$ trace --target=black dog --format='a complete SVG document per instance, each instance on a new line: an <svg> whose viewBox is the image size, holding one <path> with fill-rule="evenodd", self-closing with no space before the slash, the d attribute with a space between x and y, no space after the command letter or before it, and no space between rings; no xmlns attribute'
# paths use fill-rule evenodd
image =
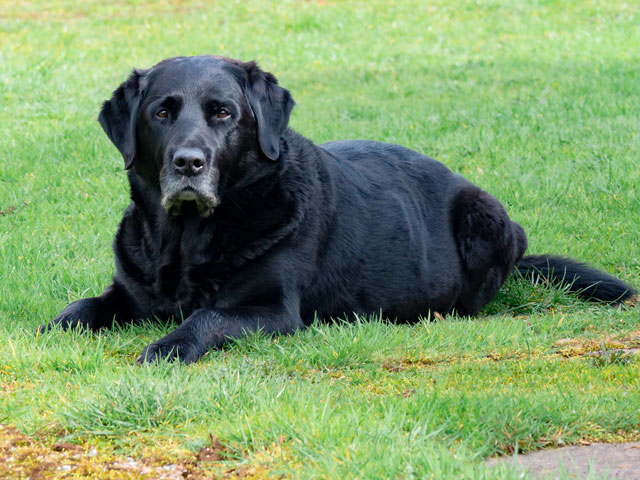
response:
<svg viewBox="0 0 640 480"><path fill-rule="evenodd" d="M524 230L510 218L496 199L432 159L400 146L369 141L340 141L317 146L286 127L294 102L273 76L254 64L219 57L204 56L167 59L148 70L135 70L103 106L98 121L124 157L132 194L114 241L116 271L113 282L101 296L77 301L66 307L49 325L95 329L147 318L185 318L176 330L144 349L138 362L177 358L194 363L208 350L251 331L289 333L311 323L315 319L375 313L400 321L413 321L432 312L474 315L492 298L515 267L565 285L582 296L615 303L630 297L635 291L622 281L572 260L551 256L523 257L527 242Z"/></svg>

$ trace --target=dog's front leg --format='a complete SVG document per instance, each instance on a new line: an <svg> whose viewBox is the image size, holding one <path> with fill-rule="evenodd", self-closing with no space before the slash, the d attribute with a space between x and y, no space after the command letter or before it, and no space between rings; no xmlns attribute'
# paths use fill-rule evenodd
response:
<svg viewBox="0 0 640 480"><path fill-rule="evenodd" d="M202 309L197 310L191 315L177 328L169 334L144 348L137 360L139 364L147 362L155 362L162 359L171 360L178 359L187 364L195 362L200 358L211 348L218 348L228 341L259 330L266 333L283 334L291 333L304 326L297 308L281 306L277 307L242 307L238 308Z"/></svg>
<svg viewBox="0 0 640 480"><path fill-rule="evenodd" d="M58 326L64 330L75 328L82 328L92 331L96 331L102 328L109 328L114 324L122 324L132 320L132 302L122 287L115 283L108 286L100 296L81 299L70 304L49 323L41 325L38 329L38 333L44 333L52 327Z"/></svg>

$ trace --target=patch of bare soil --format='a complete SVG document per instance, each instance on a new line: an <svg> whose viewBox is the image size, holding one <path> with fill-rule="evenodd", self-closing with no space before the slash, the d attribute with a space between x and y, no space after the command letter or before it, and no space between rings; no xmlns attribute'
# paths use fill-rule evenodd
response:
<svg viewBox="0 0 640 480"><path fill-rule="evenodd" d="M229 469L229 455L222 445L212 436L210 446L204 447L196 454L188 451L166 450L144 453L137 458L114 454L113 452L86 444L79 445L42 438L25 436L13 426L0 425L0 479L36 480L63 479L154 480L201 480L215 478L262 478L268 470L268 466L259 464L251 467L245 465Z"/></svg>
<svg viewBox="0 0 640 480"><path fill-rule="evenodd" d="M488 466L494 466L498 464L509 464L521 471L527 471L533 479L557 479L564 472L577 479L584 479L590 474L598 478L634 480L640 479L640 441L631 443L613 444L596 443L583 446L569 446L558 449L538 451L514 457L491 458L484 463Z"/></svg>
<svg viewBox="0 0 640 480"><path fill-rule="evenodd" d="M633 356L640 354L640 331L634 331L618 338L606 337L599 340L589 340L578 338L565 338L557 340L554 345L554 349L556 353L566 358L586 356L594 358L594 363L598 364L598 359L601 359L602 363L626 363L631 360Z"/></svg>

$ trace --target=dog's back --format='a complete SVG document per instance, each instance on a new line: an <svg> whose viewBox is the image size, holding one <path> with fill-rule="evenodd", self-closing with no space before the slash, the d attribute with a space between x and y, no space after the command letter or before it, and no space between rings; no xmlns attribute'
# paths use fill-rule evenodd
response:
<svg viewBox="0 0 640 480"><path fill-rule="evenodd" d="M303 312L318 310L318 316L342 316L345 312L374 313L382 311L385 316L411 322L430 309L447 313L453 306L452 302L462 285L462 272L448 217L452 194L468 182L431 158L397 145L358 140L330 142L319 147L327 153L321 157L334 185L335 203L333 210L322 212L332 219L321 235L320 243L326 245L318 261L314 287L307 298L303 298Z"/></svg>

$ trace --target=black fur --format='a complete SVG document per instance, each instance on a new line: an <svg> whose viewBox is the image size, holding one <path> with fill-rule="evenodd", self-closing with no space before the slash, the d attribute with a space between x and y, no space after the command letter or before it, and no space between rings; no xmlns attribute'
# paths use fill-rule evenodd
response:
<svg viewBox="0 0 640 480"><path fill-rule="evenodd" d="M527 245L525 231L510 219L499 201L433 159L400 146L367 141L339 141L317 146L286 127L294 101L271 74L263 72L254 63L207 56L169 59L148 70L136 70L103 106L99 121L130 167L131 202L125 212L114 241L116 268L113 284L99 297L73 302L50 323L66 327L83 326L92 330L146 318L185 318L176 330L144 349L138 362L178 358L186 363L196 361L210 348L218 348L227 340L258 329L271 333L289 333L311 323L316 318L333 318L373 313L409 323L431 312L473 315L489 302L514 269L548 278L592 299L614 302L626 299L635 291L623 282L577 262L552 256L522 257Z"/></svg>
<svg viewBox="0 0 640 480"><path fill-rule="evenodd" d="M541 279L552 283L558 286L565 286L570 291L584 299L612 303L618 303L625 300L635 292L630 287L620 280L614 277L580 262L567 258L548 255L540 256L526 256L518 263L517 268L522 275L536 281Z"/></svg>

